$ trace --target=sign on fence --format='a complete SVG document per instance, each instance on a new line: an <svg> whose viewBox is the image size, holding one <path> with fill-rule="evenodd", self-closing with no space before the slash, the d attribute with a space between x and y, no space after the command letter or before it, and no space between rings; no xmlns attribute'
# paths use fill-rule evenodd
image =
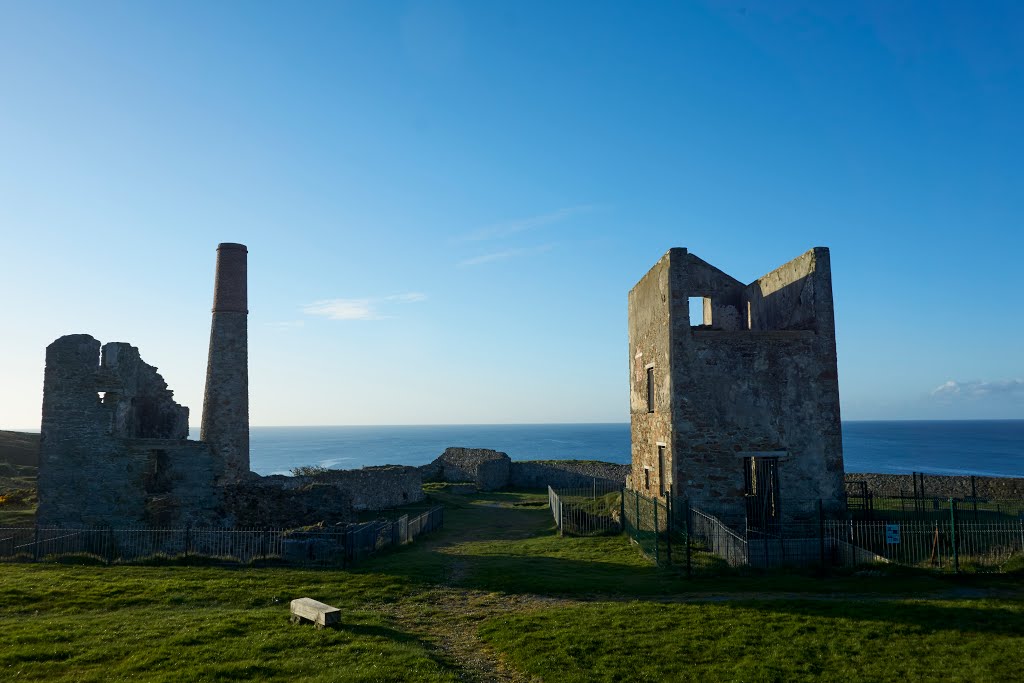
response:
<svg viewBox="0 0 1024 683"><path fill-rule="evenodd" d="M886 524L886 543L890 545L895 545L900 544L900 524Z"/></svg>

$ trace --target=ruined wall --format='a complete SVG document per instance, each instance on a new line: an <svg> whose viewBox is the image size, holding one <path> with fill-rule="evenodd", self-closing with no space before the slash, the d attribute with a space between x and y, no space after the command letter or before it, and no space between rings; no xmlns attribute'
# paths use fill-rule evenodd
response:
<svg viewBox="0 0 1024 683"><path fill-rule="evenodd" d="M292 528L317 524L333 525L354 521L352 501L348 492L330 484L283 482L290 477L275 476L253 478L223 486L224 514L224 525L239 528Z"/></svg>
<svg viewBox="0 0 1024 683"><path fill-rule="evenodd" d="M355 470L331 470L314 478L317 482L334 487L348 495L354 510L383 510L421 501L426 498L422 490L422 476L418 467L394 465L365 467Z"/></svg>
<svg viewBox="0 0 1024 683"><path fill-rule="evenodd" d="M669 301L672 294L669 277L673 262L677 264L687 256L685 249L672 249L660 259L628 294L629 370L632 468L630 476L633 488L649 495L659 494L662 489L671 490L672 480L671 475L672 427L671 421L672 389L669 352L670 348ZM667 459L663 482L659 477L658 443L664 444ZM651 376L654 382L654 399L653 412L648 407L648 368L652 368Z"/></svg>
<svg viewBox="0 0 1024 683"><path fill-rule="evenodd" d="M779 455L779 494L785 516L798 517L810 513L820 497L830 509L844 506L842 450L829 250L817 247L747 286L681 248L669 250L629 293L630 394L633 467L628 484L649 496L661 494L659 442L665 443L665 487L692 499L693 504L736 524L745 518L744 460L751 455ZM647 411L646 368L654 363L655 399L653 412ZM703 319L690 321L689 298L703 297Z"/></svg>
<svg viewBox="0 0 1024 683"><path fill-rule="evenodd" d="M576 488L588 486L596 479L600 482L612 482L624 486L627 475L631 472L632 466L598 461L573 460L561 461L511 461L508 487L519 489L533 489L550 487L557 488Z"/></svg>
<svg viewBox="0 0 1024 683"><path fill-rule="evenodd" d="M186 441L188 410L175 403L162 377L139 357L138 349L122 343L107 343L101 355L100 342L88 335L67 335L47 347L41 431L38 524L63 526L204 525L215 523L220 517L221 501L213 481L220 475L219 464L205 444Z"/></svg>
<svg viewBox="0 0 1024 683"><path fill-rule="evenodd" d="M683 297L673 300L673 380L676 386L673 421L678 492L691 498L694 504L733 522L744 517L744 456L753 453L786 453L779 460L779 492L783 513L791 518L812 514L818 499L824 499L826 508L838 510L844 505L842 448L830 269L827 249L815 248L742 289L740 310L749 301L749 330L694 328L686 322ZM704 286L684 267L677 272L679 289L689 293Z"/></svg>
<svg viewBox="0 0 1024 683"><path fill-rule="evenodd" d="M509 484L510 459L507 454L489 449L479 449L456 447L449 447L433 462L420 468L424 481L465 482L473 482L479 490L488 491L504 488Z"/></svg>

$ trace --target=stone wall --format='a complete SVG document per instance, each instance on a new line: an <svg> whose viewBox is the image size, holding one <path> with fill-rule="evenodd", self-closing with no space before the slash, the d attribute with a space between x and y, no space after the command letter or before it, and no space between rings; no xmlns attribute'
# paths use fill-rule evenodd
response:
<svg viewBox="0 0 1024 683"><path fill-rule="evenodd" d="M915 486L910 475L859 473L846 473L845 478L846 482L866 482L870 492L879 497L913 496ZM974 489L977 497L989 499L1024 499L1024 478L974 476ZM924 474L924 497L967 498L972 495L972 477Z"/></svg>
<svg viewBox="0 0 1024 683"><path fill-rule="evenodd" d="M576 488L588 486L595 480L623 485L632 465L619 464L596 461L573 460L563 461L511 461L509 487L519 489L535 489L550 486L554 488Z"/></svg>
<svg viewBox="0 0 1024 683"><path fill-rule="evenodd" d="M811 501L824 500L828 509L843 507L843 467L829 250L817 247L746 286L683 249L671 249L629 294L630 401L633 449L632 486L651 496L669 491L689 497L697 506L732 523L745 517L746 470L751 458L778 457L778 488L787 514L812 514ZM689 298L704 298L704 315L699 325L689 319ZM649 410L647 396L648 368L654 363L654 405Z"/></svg>
<svg viewBox="0 0 1024 683"><path fill-rule="evenodd" d="M391 509L406 504L420 502L426 498L422 488L422 479L420 468L407 466L391 465L365 467L354 470L332 470L309 477L292 477L298 480L311 480L319 485L330 486L344 493L349 499L353 509L358 511Z"/></svg>
<svg viewBox="0 0 1024 683"><path fill-rule="evenodd" d="M479 490L488 491L504 488L509 484L510 462L509 455L494 450L456 447L449 447L433 462L420 468L424 481L465 482L473 482Z"/></svg>
<svg viewBox="0 0 1024 683"><path fill-rule="evenodd" d="M218 524L224 507L215 483L223 468L204 443L187 441L188 409L173 402L173 394L155 368L142 361L136 348L124 343L109 343L101 351L100 342L88 335L66 335L47 347L41 432L37 522L42 525L78 526L105 525L198 526Z"/></svg>
<svg viewBox="0 0 1024 683"><path fill-rule="evenodd" d="M257 477L223 487L224 525L242 528L292 528L320 523L331 525L354 521L352 501L348 492L329 484L307 483L296 485L284 482L289 477Z"/></svg>

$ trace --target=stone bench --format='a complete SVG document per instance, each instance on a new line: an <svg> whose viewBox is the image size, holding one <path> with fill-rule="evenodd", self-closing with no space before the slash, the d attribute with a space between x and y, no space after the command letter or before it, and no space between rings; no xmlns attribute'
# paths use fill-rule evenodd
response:
<svg viewBox="0 0 1024 683"><path fill-rule="evenodd" d="M324 628L340 623L340 610L310 598L293 599L290 604L291 622L296 624L307 622L312 623L318 628Z"/></svg>

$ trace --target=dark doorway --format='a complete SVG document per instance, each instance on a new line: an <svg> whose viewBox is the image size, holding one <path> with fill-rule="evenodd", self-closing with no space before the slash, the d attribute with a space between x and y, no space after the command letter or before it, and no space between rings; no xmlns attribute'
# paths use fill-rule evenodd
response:
<svg viewBox="0 0 1024 683"><path fill-rule="evenodd" d="M778 457L750 457L744 459L746 512L747 513L747 530L769 534L778 533L781 519L778 476Z"/></svg>

